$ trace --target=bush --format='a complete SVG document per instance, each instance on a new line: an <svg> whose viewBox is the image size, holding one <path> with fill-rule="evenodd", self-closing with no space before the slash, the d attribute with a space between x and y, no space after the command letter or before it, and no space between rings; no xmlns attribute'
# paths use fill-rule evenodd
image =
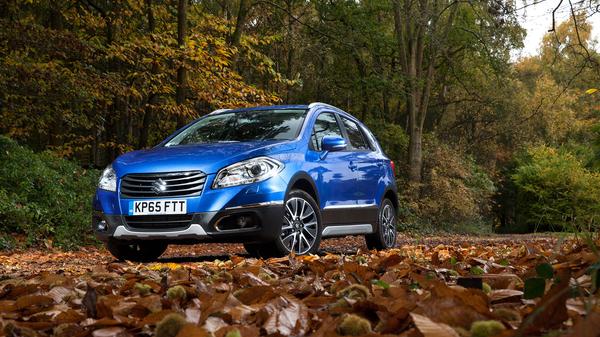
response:
<svg viewBox="0 0 600 337"><path fill-rule="evenodd" d="M47 239L53 240L54 244L66 248L76 248L79 244L93 242L90 226L91 202L99 171L82 169L76 164L64 159L58 158L50 153L36 153L19 145L10 139L0 135L0 213L0 237L11 235L22 235L27 238L26 245L37 245Z"/></svg>
<svg viewBox="0 0 600 337"><path fill-rule="evenodd" d="M510 183L507 193L511 194L515 201L513 209L505 213L512 215L505 223L505 231L516 231L579 230L592 231L598 228L600 209L600 174L588 170L578 158L569 152L545 146L536 146L528 149L518 156L509 177Z"/></svg>
<svg viewBox="0 0 600 337"><path fill-rule="evenodd" d="M373 132L387 156L398 164L399 163L404 161L407 153L409 140L408 136L404 130L400 125L388 123L376 122L369 122L369 127Z"/></svg>
<svg viewBox="0 0 600 337"><path fill-rule="evenodd" d="M432 135L428 135L425 140L423 158L423 179L421 184L412 186L403 180L399 180L399 186L402 202L405 206L401 210L401 218L407 226L420 229L443 230L455 232L489 232L491 228L491 197L495 191L495 185L486 172L475 163L474 159L442 143Z"/></svg>

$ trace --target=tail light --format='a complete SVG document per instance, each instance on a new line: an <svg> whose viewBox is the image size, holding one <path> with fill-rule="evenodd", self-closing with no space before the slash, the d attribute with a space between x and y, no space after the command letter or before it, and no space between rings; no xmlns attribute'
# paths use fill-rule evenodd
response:
<svg viewBox="0 0 600 337"><path fill-rule="evenodd" d="M396 169L394 161L391 160L390 163L392 170L392 171L395 177L395 173Z"/></svg>

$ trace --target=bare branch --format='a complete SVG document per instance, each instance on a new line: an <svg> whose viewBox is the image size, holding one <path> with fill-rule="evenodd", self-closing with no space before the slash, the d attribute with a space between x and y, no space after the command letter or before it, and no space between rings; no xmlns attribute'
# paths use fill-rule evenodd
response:
<svg viewBox="0 0 600 337"><path fill-rule="evenodd" d="M552 12L552 28L547 32L555 32L555 27L556 29L555 22L555 16L556 12L560 7L562 4L563 0L560 0L559 4L556 6Z"/></svg>

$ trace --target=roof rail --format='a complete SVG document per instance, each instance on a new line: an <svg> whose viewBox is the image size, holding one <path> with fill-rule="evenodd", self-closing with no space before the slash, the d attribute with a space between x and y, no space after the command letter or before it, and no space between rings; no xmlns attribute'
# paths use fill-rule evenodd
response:
<svg viewBox="0 0 600 337"><path fill-rule="evenodd" d="M308 105L308 107L309 109L314 107L317 106L325 106L334 109L338 110L343 111L343 110L332 105L326 103L318 102L313 102Z"/></svg>
<svg viewBox="0 0 600 337"><path fill-rule="evenodd" d="M209 113L208 115L216 114L219 113L231 110L233 109L218 109L216 110L215 110Z"/></svg>

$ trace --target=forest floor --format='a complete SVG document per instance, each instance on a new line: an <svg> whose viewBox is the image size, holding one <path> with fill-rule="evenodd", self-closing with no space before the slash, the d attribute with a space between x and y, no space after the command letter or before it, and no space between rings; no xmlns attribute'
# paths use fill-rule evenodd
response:
<svg viewBox="0 0 600 337"><path fill-rule="evenodd" d="M191 246L171 246L159 261L142 264L115 261L103 248L85 247L78 251L68 252L53 249L0 252L0 336L116 336L155 335L160 337L213 336L219 337L296 335L333 336L347 335L460 336L509 336L544 335L597 336L600 317L598 242L586 242L554 235L514 235L409 237L405 235L398 238L398 248L377 252L367 250L361 237L323 240L320 255L262 260L248 257L240 244L203 244Z"/></svg>

